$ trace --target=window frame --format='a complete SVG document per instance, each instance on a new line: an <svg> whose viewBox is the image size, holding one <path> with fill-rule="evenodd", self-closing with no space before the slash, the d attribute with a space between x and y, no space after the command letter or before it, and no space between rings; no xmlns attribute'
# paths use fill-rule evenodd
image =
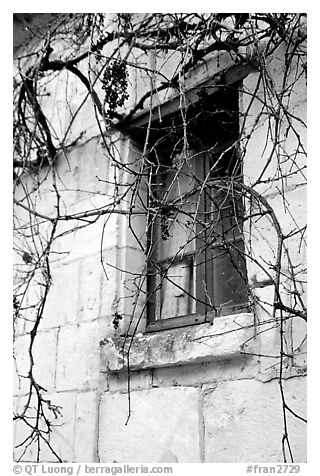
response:
<svg viewBox="0 0 320 476"><path fill-rule="evenodd" d="M213 263L210 264L209 255L214 252L206 247L203 264L194 265L199 267L195 272L195 285L194 296L196 309L194 313L172 317L161 318L157 319L157 296L161 291L161 287L157 284L155 275L158 271L154 268L162 261L170 261L170 257L162 260L157 259L151 254L148 261L147 286L147 294L148 298L147 307L147 319L146 332L153 332L209 322L212 322L214 318L244 312L248 312L250 309L247 299L244 303L232 303L228 305L216 305L214 311L208 303L202 282L211 283L213 288L214 275L215 269ZM195 173L199 179L204 179L208 172L208 162L207 151L196 152L197 157L195 160ZM187 259L191 256L195 257L203 242L203 238L199 237L200 230L196 228L195 251L187 253L182 255L182 259ZM208 212L208 200L200 200L200 205L197 213ZM243 242L242 229L238 235L226 241L229 243ZM222 180L214 179L214 188L210 179L206 188L207 189L217 188ZM154 231L150 226L148 240L154 241ZM154 226L156 229L156 241L159 240L159 224ZM217 249L222 245L218 243L213 246L213 250ZM171 265L180 258L177 255L172 261ZM214 199L214 194L210 194L209 200ZM214 299L212 288L210 297ZM205 190L204 196L209 195ZM245 268L245 277L247 277L247 272Z"/></svg>
<svg viewBox="0 0 320 476"><path fill-rule="evenodd" d="M169 93L161 104L158 104L151 109L147 107L134 115L124 119L120 125L120 130L126 133L138 144L145 145L145 138L148 137L148 142L152 133L153 124L160 124L163 120L176 114L179 109L181 99L179 93L173 89ZM185 104L191 107L199 102L200 95L202 95L202 90L209 98L223 87L236 89L239 95L238 100L238 105L241 106L241 96L242 80L255 70L253 65L249 63L245 64L241 64L227 66L224 70L218 71L215 74L201 82L190 83L185 90ZM150 306L152 309L152 303L149 298L150 296L150 289L154 288L149 267L150 263L148 259L147 268L148 277L146 289L146 328L144 332L151 333L162 330L171 330L182 327L210 322L217 316L216 312L208 312L205 314L194 314L186 316L176 317L155 321L150 321ZM244 306L238 307L230 306L226 306L220 311L219 317L238 314L245 315L252 312L252 306L248 303Z"/></svg>

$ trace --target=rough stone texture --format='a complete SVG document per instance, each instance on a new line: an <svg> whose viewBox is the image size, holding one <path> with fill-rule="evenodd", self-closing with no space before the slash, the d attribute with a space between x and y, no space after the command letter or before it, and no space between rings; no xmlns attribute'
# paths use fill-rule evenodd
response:
<svg viewBox="0 0 320 476"><path fill-rule="evenodd" d="M130 339L106 339L103 344L102 349L107 368L111 371L119 371L127 366L127 349L130 344L130 369L166 367L188 363L204 362L211 360L222 360L241 356L241 352L247 352L254 343L253 314L240 314L231 316L216 318L212 324L204 324L147 335L138 335L132 339L132 345ZM244 345L245 341L249 344Z"/></svg>
<svg viewBox="0 0 320 476"><path fill-rule="evenodd" d="M203 391L205 435L205 462L225 463L248 462L282 462L281 441L283 433L283 420L279 384L275 381L264 383L251 379L234 381L219 384L215 387L206 386ZM306 424L289 415L288 418L291 443L296 462L305 462L306 454ZM284 383L286 397L289 404L295 412L305 417L306 406L305 385L304 380L292 379Z"/></svg>
<svg viewBox="0 0 320 476"><path fill-rule="evenodd" d="M110 463L116 461L122 463L129 462L150 463L160 462L165 454L170 451L180 463L191 463L200 462L199 445L199 439L198 394L196 388L163 388L158 389L135 391L131 392L131 405L132 413L127 425L125 425L128 414L128 396L120 393L106 393L102 395L100 406L99 454L101 462Z"/></svg>

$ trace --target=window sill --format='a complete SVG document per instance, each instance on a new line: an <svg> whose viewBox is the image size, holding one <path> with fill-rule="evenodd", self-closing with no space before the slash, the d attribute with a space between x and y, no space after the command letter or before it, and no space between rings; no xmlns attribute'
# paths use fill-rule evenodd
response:
<svg viewBox="0 0 320 476"><path fill-rule="evenodd" d="M255 332L254 317L252 313L242 313L222 317L218 317L211 322L187 327L165 330L161 332L145 334L139 334L133 337L121 338L106 338L101 342L102 360L106 371L113 372L119 372L127 369L129 364L130 370L138 370L206 362L216 360L226 360L238 358L241 354L252 352Z"/></svg>

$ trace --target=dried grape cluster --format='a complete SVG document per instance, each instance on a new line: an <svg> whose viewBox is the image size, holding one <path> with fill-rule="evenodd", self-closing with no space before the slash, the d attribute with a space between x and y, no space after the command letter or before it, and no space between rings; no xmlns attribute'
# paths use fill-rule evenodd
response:
<svg viewBox="0 0 320 476"><path fill-rule="evenodd" d="M173 215L173 210L171 210L169 206L165 205L162 205L160 209L160 218L161 236L163 240L167 240L170 236L169 229L169 222L172 221L174 214Z"/></svg>
<svg viewBox="0 0 320 476"><path fill-rule="evenodd" d="M125 61L114 61L109 65L107 66L103 75L102 81L103 85L102 88L105 93L104 104L107 105L107 110L106 112L110 118L113 118L115 112L117 108L123 106L126 99L128 99L129 95L127 92L128 80L128 73Z"/></svg>

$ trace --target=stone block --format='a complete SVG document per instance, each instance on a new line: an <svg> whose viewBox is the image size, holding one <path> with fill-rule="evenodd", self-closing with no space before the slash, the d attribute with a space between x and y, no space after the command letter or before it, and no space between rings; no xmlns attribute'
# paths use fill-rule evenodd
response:
<svg viewBox="0 0 320 476"><path fill-rule="evenodd" d="M17 461L18 457L16 454L16 445L18 445L19 444L18 439L19 438L17 428L18 424L17 420L13 419L12 435L13 451L13 461ZM19 397L13 397L13 403L12 407L13 413L13 418L15 418L16 417L19 410Z"/></svg>
<svg viewBox="0 0 320 476"><path fill-rule="evenodd" d="M52 257L51 261L52 265L57 266L66 264L68 262L73 260L74 253L73 252L75 244L75 229L77 225L77 222L66 220L62 220L57 223L55 238L52 247ZM68 207L68 213L71 214L73 206Z"/></svg>
<svg viewBox="0 0 320 476"><path fill-rule="evenodd" d="M98 400L97 393L94 391L78 393L76 399L76 410L75 433L74 453L75 461L80 463L84 462L91 463L96 461L97 455L98 416L97 414L98 406Z"/></svg>
<svg viewBox="0 0 320 476"><path fill-rule="evenodd" d="M280 338L279 325L280 323L278 318L273 318L273 309L274 289L271 285L264 288L258 288L254 290L256 302L255 309L255 322L256 326L255 330L256 334L254 352L257 357L256 375L262 380L269 380L277 377L279 373L280 351ZM289 334L285 328L287 341L290 341ZM290 353L289 349L286 350Z"/></svg>
<svg viewBox="0 0 320 476"><path fill-rule="evenodd" d="M113 249L103 254L103 264L102 266L100 253L83 258L80 263L79 272L78 316L79 321L86 320L86 321L95 319L101 316L112 315L112 305L116 297L117 289L117 271L116 267L117 259L117 250Z"/></svg>
<svg viewBox="0 0 320 476"><path fill-rule="evenodd" d="M71 75L66 71L61 71L54 82L46 83L46 88L47 92L54 101L49 99L43 102L42 106L45 114L58 137L63 137L67 134L69 143L79 139L80 134L87 133L82 139L94 136L99 133L97 122L90 97L85 86L75 76ZM72 120L72 128L70 131L70 124ZM86 67L84 62L83 67ZM66 83L68 86L66 89Z"/></svg>
<svg viewBox="0 0 320 476"><path fill-rule="evenodd" d="M78 147L74 147L67 150L62 151L59 156L57 160L58 173L56 177L57 185L59 192L61 196L61 206L63 213L76 202L77 196L77 174L79 171L77 167L78 158L79 152L82 149Z"/></svg>
<svg viewBox="0 0 320 476"><path fill-rule="evenodd" d="M75 230L73 234L73 247L70 256L73 259L78 259L87 256L99 253L102 245L102 249L108 249L117 245L117 214L111 214L109 215L102 216L98 219L93 218L95 217L88 218L89 224L81 222L75 222ZM81 203L80 213L93 209L94 207L92 200L85 201Z"/></svg>
<svg viewBox="0 0 320 476"><path fill-rule="evenodd" d="M55 384L56 360L57 336L57 330L53 330L48 332L38 332L35 338L33 346L33 356L34 360L33 375L37 383L49 391L53 389ZM14 394L23 394L28 391L29 381L27 377L30 369L29 349L30 343L30 335L25 335L16 338L14 345L14 353L15 357L14 364Z"/></svg>
<svg viewBox="0 0 320 476"><path fill-rule="evenodd" d="M245 463L253 461L257 463L282 463L283 410L279 385L276 380L265 383L250 379L221 383L213 387L205 386L203 392L203 410L205 430L205 463ZM306 424L287 412L290 442L293 452L295 462L302 463L306 461ZM287 380L283 383L287 404L297 413L304 417L306 409L305 378Z"/></svg>
<svg viewBox="0 0 320 476"><path fill-rule="evenodd" d="M103 261L104 267L101 273L101 279L100 316L109 316L114 315L115 311L119 312L119 301L120 274L119 267L120 267L119 260L119 248L111 248L113 249L103 251ZM101 267L101 262L99 266Z"/></svg>
<svg viewBox="0 0 320 476"><path fill-rule="evenodd" d="M306 225L307 217L307 190L305 186L299 186L301 187L286 191L286 200L284 204L283 196L279 193L272 197L268 198L268 202L275 212L275 213L285 235ZM296 240L300 243L300 234L296 235Z"/></svg>
<svg viewBox="0 0 320 476"><path fill-rule="evenodd" d="M38 316L37 316L39 308L40 307L44 297L44 286L40 285L45 283L44 277L41 270L35 270L34 275L32 280L27 287L26 292L22 305L21 315L25 322L24 329L24 333L30 333L33 328Z"/></svg>
<svg viewBox="0 0 320 476"><path fill-rule="evenodd" d="M106 194L108 191L108 186L105 181L109 179L109 157L101 147L99 139L92 139L78 149L77 169L81 171L81 173L77 173L77 200L80 201L87 197L92 191L94 194L99 193Z"/></svg>
<svg viewBox="0 0 320 476"><path fill-rule="evenodd" d="M130 390L139 390L146 389L150 388L153 380L151 370L144 370L142 371L137 371L131 372L129 377L127 372L115 373L108 373L108 380L109 390L112 392L118 391L121 392L128 392L128 379L130 379Z"/></svg>
<svg viewBox="0 0 320 476"><path fill-rule="evenodd" d="M163 388L158 389L135 391L131 392L131 416L126 425L128 414L128 395L108 392L102 395L100 404L99 419L100 424L99 441L99 456L101 462L111 463L115 461L121 463L154 463L162 461L165 455L169 452L174 455L178 463L195 463L200 462L199 447L198 391L193 388Z"/></svg>
<svg viewBox="0 0 320 476"><path fill-rule="evenodd" d="M52 284L48 294L47 301L44 309L43 318L40 325L41 329L47 329L57 327L69 322L74 322L78 319L77 310L78 293L79 265L78 261L73 262L64 263L57 267L52 267Z"/></svg>
<svg viewBox="0 0 320 476"><path fill-rule="evenodd" d="M286 202L284 203L283 196L278 193L267 198L269 204L273 210L276 216L284 235L292 234L292 237L286 239L284 244L288 252L293 266L295 266L294 271L298 278L299 273L302 273L306 266L306 237L303 230L306 224L306 191L305 187L300 187L286 192ZM247 241L248 254L256 261L247 260L248 275L250 281L254 278L257 282L269 278L265 270L273 277L275 274L272 268L276 263L278 238L275 227L268 215L252 221L251 229L245 227L245 234ZM282 275L290 276L290 269L287 260L287 254L283 253L282 267ZM252 213L256 212L253 208ZM252 212L248 210L249 215Z"/></svg>
<svg viewBox="0 0 320 476"><path fill-rule="evenodd" d="M275 121L271 114L268 118L263 111L264 93L262 86L256 93L256 98L251 104L252 96L251 92L255 89L259 74L250 74L243 82L243 93L241 109L245 115L245 131L243 135L246 152L244 163L245 184L255 183L264 167L267 166L263 176L264 183L260 183L255 189L264 194L277 193L277 188L282 188L283 184L296 184L305 182L305 170L301 170L306 164L306 159L299 144L299 140L306 146L305 127L290 115L290 125L294 128L295 132L289 127L286 118L282 116L281 130L278 132L282 150L280 155L277 150L273 150L273 141L267 140L268 134L268 128L275 128ZM293 92L290 96L289 112L304 119L306 112L306 106L303 95L302 90L306 91L305 85L296 83ZM278 63L277 67L273 66L273 79L275 84L282 79L282 73ZM252 133L248 144L246 135ZM282 179L288 174L288 179ZM247 108L251 102L250 110ZM300 149L301 153L295 154Z"/></svg>
<svg viewBox="0 0 320 476"><path fill-rule="evenodd" d="M60 414L56 418L52 418L52 422L53 428L50 440L51 446L64 462L75 462L74 451L75 430L76 410L76 401L77 397L76 392L67 392L65 393L56 393L49 396L52 404L55 405L60 406Z"/></svg>
<svg viewBox="0 0 320 476"><path fill-rule="evenodd" d="M99 372L100 368L99 357L99 342L105 334L106 325L104 320L96 320L98 321L84 323L77 325L64 326L60 332L58 342L57 363L56 386L57 390L87 390L96 388L99 380Z"/></svg>
<svg viewBox="0 0 320 476"><path fill-rule="evenodd" d="M307 323L300 318L297 318L292 321L292 344L294 356L294 366L300 368L304 369L307 364Z"/></svg>
<svg viewBox="0 0 320 476"><path fill-rule="evenodd" d="M22 418L16 418L14 421L14 461L31 462L37 461L38 453L40 462L53 462L57 463L58 459L50 447L52 442L52 432L47 440L44 432L45 439L41 438L38 443L33 432L32 424L34 424L36 416L37 401L33 396L29 405L29 409L25 412L26 420ZM23 416L24 407L27 401L27 396L23 396L18 398L14 410L15 416ZM47 431L47 427L41 419L39 423L39 428L44 431ZM48 413L46 404L44 404L43 409L51 422L53 415ZM49 396L45 395L45 398L50 398Z"/></svg>
<svg viewBox="0 0 320 476"><path fill-rule="evenodd" d="M34 358L34 375L37 382L48 391L52 391L55 386L56 368L57 343L58 333L58 329L57 329L46 332L38 332L34 342L33 352Z"/></svg>
<svg viewBox="0 0 320 476"><path fill-rule="evenodd" d="M14 360L13 363L13 391L15 395L25 394L28 390L28 381L27 377L30 367L29 359L28 354L28 350L30 343L30 335L24 335L22 336L16 336L13 347Z"/></svg>
<svg viewBox="0 0 320 476"><path fill-rule="evenodd" d="M145 329L145 307L146 289L147 285L146 280L146 262L145 255L142 250L123 248L119 250L121 272L119 274L120 286L121 292L119 302L118 310L125 318L121 323L121 334L129 333L131 335L138 332L143 332Z"/></svg>
<svg viewBox="0 0 320 476"><path fill-rule="evenodd" d="M14 334L15 338L21 335L25 334L25 319L22 314L18 317L14 318Z"/></svg>
<svg viewBox="0 0 320 476"><path fill-rule="evenodd" d="M286 155L284 158L285 163L282 166L286 177L285 180L286 185L291 187L301 184L306 184L307 178L307 97L306 99L307 90L306 85L299 84L295 84L294 92L291 96L291 101L289 106L288 104L289 121L284 119L285 136L285 142L283 145L285 149Z"/></svg>
<svg viewBox="0 0 320 476"><path fill-rule="evenodd" d="M34 193L32 197L35 211L48 217L52 217L56 215L57 197L56 192L54 189L51 175L46 166L44 169L39 171L39 180L43 180L42 186ZM50 223L47 224L48 229L51 227Z"/></svg>
<svg viewBox="0 0 320 476"><path fill-rule="evenodd" d="M270 285L263 287L257 287L252 290L254 296L255 302L255 314L257 318L256 321L258 323L270 320L270 319L273 314L273 307L275 290L274 286ZM259 276L258 274L255 276Z"/></svg>
<svg viewBox="0 0 320 476"><path fill-rule="evenodd" d="M276 180L277 174L277 163L275 159L270 161L269 165L267 167L269 156L272 150L272 143L265 144L268 127L266 123L260 126L253 134L246 148L246 155L244 159L244 183L249 186L255 183L259 179L264 181L263 182L254 187L257 192L263 195L275 193L280 183L280 179ZM266 166L266 170L263 175L262 180L259 176Z"/></svg>

